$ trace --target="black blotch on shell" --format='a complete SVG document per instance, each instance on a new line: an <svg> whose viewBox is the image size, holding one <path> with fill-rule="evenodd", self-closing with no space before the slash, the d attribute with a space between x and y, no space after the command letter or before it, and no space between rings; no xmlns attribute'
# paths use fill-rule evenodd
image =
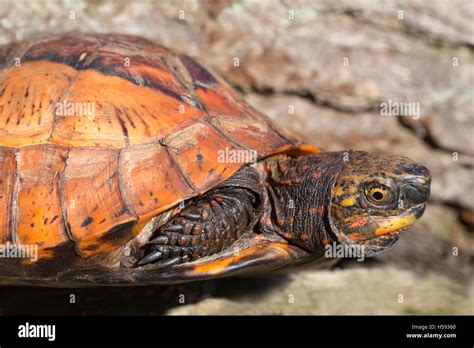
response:
<svg viewBox="0 0 474 348"><path fill-rule="evenodd" d="M81 227L85 227L89 225L93 222L93 218L89 216L82 222Z"/></svg>

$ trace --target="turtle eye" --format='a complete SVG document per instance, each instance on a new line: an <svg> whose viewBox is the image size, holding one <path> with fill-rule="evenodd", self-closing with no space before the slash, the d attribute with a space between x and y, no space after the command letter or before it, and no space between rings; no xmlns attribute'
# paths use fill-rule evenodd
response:
<svg viewBox="0 0 474 348"><path fill-rule="evenodd" d="M379 185L372 185L368 187L366 191L366 195L369 200L374 203L383 203L388 201L389 197L389 192L388 188L382 185L378 184Z"/></svg>

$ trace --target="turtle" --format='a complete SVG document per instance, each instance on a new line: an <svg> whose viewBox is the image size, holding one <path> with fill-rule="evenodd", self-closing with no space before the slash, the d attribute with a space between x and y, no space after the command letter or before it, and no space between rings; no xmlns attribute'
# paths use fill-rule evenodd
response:
<svg viewBox="0 0 474 348"><path fill-rule="evenodd" d="M354 248L369 258L390 249L404 231L423 215L430 193L430 172L426 167L406 157L374 154L357 150L329 151L303 142L252 107L225 81L189 55L179 53L144 38L122 34L90 34L73 32L36 37L4 45L0 50L0 237L1 244L0 279L1 284L32 284L48 286L75 286L167 284L231 276L261 274L305 264L311 265L339 258L327 252L341 246Z"/></svg>

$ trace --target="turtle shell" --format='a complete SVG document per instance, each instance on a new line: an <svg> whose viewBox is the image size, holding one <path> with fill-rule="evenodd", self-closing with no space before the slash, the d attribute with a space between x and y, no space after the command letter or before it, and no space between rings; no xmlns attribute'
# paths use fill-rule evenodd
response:
<svg viewBox="0 0 474 348"><path fill-rule="evenodd" d="M134 237L149 219L190 197L201 194L233 175L245 163L231 163L218 160L219 151L236 150L255 150L259 157L294 148L297 141L276 128L269 120L250 107L221 80L188 56L176 54L161 46L139 37L120 35L90 35L68 34L14 43L0 48L0 243L38 244L40 259L52 259L58 252L86 257L118 248Z"/></svg>

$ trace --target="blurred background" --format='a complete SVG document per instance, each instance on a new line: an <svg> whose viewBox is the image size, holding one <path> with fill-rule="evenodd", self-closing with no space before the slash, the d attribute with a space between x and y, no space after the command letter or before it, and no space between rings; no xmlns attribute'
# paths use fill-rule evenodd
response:
<svg viewBox="0 0 474 348"><path fill-rule="evenodd" d="M247 101L282 127L300 135L305 141L332 150L357 149L380 153L406 155L426 165L433 175L432 199L422 219L405 234L393 250L362 263L346 259L330 270L300 269L256 278L226 279L173 286L122 288L54 289L30 287L0 287L0 314L380 314L474 314L473 256L474 252L474 98L474 1L350 1L270 0L226 1L105 1L0 0L0 44L25 38L36 33L75 31L137 34L194 57L220 75L244 95ZM389 101L419 103L420 117L381 115L380 105Z"/></svg>

